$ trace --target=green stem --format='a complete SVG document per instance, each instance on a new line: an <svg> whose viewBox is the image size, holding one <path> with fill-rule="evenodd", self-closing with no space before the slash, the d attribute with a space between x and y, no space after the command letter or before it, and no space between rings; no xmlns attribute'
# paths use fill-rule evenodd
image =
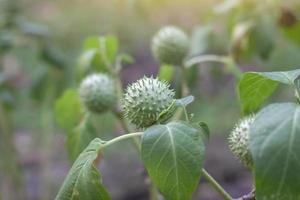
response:
<svg viewBox="0 0 300 200"><path fill-rule="evenodd" d="M184 64L186 68L192 67L193 65L205 62L215 62L224 63L224 61L227 57L226 56L210 55L200 55L202 56L198 56L190 59L185 62Z"/></svg>
<svg viewBox="0 0 300 200"><path fill-rule="evenodd" d="M159 200L159 194L157 189L152 182L149 188L150 198L150 200Z"/></svg>
<svg viewBox="0 0 300 200"><path fill-rule="evenodd" d="M128 133L133 132L131 131L130 131L129 127L126 121L125 121L121 112L115 111L114 113L116 117L119 121L124 131ZM140 142L139 139L138 139L134 137L133 140L133 142L135 146L138 151L139 153L141 148L140 146Z"/></svg>
<svg viewBox="0 0 300 200"><path fill-rule="evenodd" d="M187 69L183 66L180 67L181 71L181 98L188 95L189 93L189 89L188 84L186 80L186 77Z"/></svg>
<svg viewBox="0 0 300 200"><path fill-rule="evenodd" d="M136 133L131 133L122 135L106 142L104 144L102 147L102 148L106 148L107 147L123 140L130 139L128 138L133 138L139 136L140 136L144 133L142 132L134 132Z"/></svg>
<svg viewBox="0 0 300 200"><path fill-rule="evenodd" d="M181 72L181 98L188 95L190 91L189 90L188 84L186 80L186 76L187 70L184 66L180 66ZM186 115L186 112L185 107L183 108L178 109L174 115L174 117L172 117L176 120L179 120L181 117L184 111ZM187 116L186 117L187 119Z"/></svg>
<svg viewBox="0 0 300 200"><path fill-rule="evenodd" d="M226 69L238 80L241 78L242 74L241 70L240 69L234 61L232 57L233 56L227 56L209 55L202 55L190 59L185 62L184 64L185 68L189 68L195 65L196 64L198 64L206 62L216 62L221 63L226 65Z"/></svg>
<svg viewBox="0 0 300 200"><path fill-rule="evenodd" d="M233 200L233 199L225 190L209 173L203 168L202 170L202 174L205 178L214 188L224 199L225 200Z"/></svg>
<svg viewBox="0 0 300 200"><path fill-rule="evenodd" d="M122 81L120 77L120 70L122 69L121 62L119 59L116 63L116 68L112 73L114 76L116 80L116 84L118 97L119 101L119 106L121 105L121 101L120 101L123 97L123 90ZM118 111L115 111L114 113L121 125L125 132L129 133L131 132L129 127L126 121L123 116L122 112ZM152 183L151 186L149 188L150 196L150 200L158 200L158 192L156 188ZM141 150L140 140L136 137L135 133L132 138L132 140L138 152L142 151ZM121 138L121 140L126 139L131 136L130 134L126 134L119 137L121 137L123 136L123 138ZM139 133L143 134L143 132L137 132L139 136ZM109 142L108 145L110 145Z"/></svg>

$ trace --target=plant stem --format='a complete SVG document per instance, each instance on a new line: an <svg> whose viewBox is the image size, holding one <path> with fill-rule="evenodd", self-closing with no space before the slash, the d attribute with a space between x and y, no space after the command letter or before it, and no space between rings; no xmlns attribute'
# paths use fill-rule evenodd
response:
<svg viewBox="0 0 300 200"><path fill-rule="evenodd" d="M233 199L225 190L209 173L203 168L202 171L202 173L205 178L215 189L224 199L225 200L233 200Z"/></svg>
<svg viewBox="0 0 300 200"><path fill-rule="evenodd" d="M191 60L187 60L184 64L185 68L189 68L196 64L198 64L206 62L216 62L220 63L225 64L227 71L229 72L238 80L241 78L242 74L241 70L240 69L234 61L231 55L227 56L209 55L202 55L189 59Z"/></svg>
<svg viewBox="0 0 300 200"><path fill-rule="evenodd" d="M180 65L181 73L181 92L180 96L181 98L188 95L190 91L189 92L189 88L186 80L186 75L187 71L185 70L187 70L184 66L183 64L181 67ZM179 120L181 117L184 111L186 115L186 111L185 108L181 108L179 109L178 109L174 115L174 119L177 120Z"/></svg>
<svg viewBox="0 0 300 200"><path fill-rule="evenodd" d="M119 121L121 125L125 132L129 133L131 132L126 121L124 119L121 112L115 111L114 113L116 117ZM133 139L132 137L133 141L133 142L135 146L139 153L140 151L140 141L138 139L134 137Z"/></svg>
<svg viewBox="0 0 300 200"><path fill-rule="evenodd" d="M102 148L105 148L113 144L129 138L133 138L139 136L140 136L144 133L142 132L134 132L136 133L131 133L122 135L106 142L104 144Z"/></svg>
<svg viewBox="0 0 300 200"><path fill-rule="evenodd" d="M186 68L192 67L194 65L199 63L208 62L215 62L224 63L224 60L228 57L223 56L213 55L200 55L202 56L198 56L190 59L186 61L184 65L185 65Z"/></svg>
<svg viewBox="0 0 300 200"><path fill-rule="evenodd" d="M121 63L122 62L118 61L116 63L116 69L112 71L112 73L114 76L116 80L116 84L118 97L118 101L119 107L121 104L121 100L123 97L123 90L122 81L120 77L120 71L122 68ZM131 132L129 127L121 112L119 111L115 111L114 113L117 118L125 132L129 133ZM156 188L152 183L149 189L150 193L150 200L158 200L158 193ZM136 137L132 137L133 142L138 152L142 151L141 150L141 147L139 139ZM124 137L124 139L128 138L126 137L125 136L129 136L131 134L126 134L121 136L120 137L124 136ZM142 132L137 132L142 134L144 133ZM107 144L110 145L110 143Z"/></svg>
<svg viewBox="0 0 300 200"><path fill-rule="evenodd" d="M159 194L157 189L152 182L150 186L149 185L150 200L159 200Z"/></svg>
<svg viewBox="0 0 300 200"><path fill-rule="evenodd" d="M189 93L188 82L187 84L186 77L187 69L183 66L180 67L181 71L181 98L188 95Z"/></svg>

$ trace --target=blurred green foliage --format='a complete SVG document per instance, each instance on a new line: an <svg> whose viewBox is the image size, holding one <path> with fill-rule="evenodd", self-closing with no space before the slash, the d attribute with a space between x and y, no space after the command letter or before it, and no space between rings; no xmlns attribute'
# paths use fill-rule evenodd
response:
<svg viewBox="0 0 300 200"><path fill-rule="evenodd" d="M154 74L158 69L158 65L150 55L149 46L152 35L161 26L173 24L184 28L189 34L192 40L189 58L200 55L212 54L233 56L237 65L244 70L250 69L260 71L296 69L300 62L300 0L272 0L268 1L254 0L215 0L211 1L203 0L163 0L159 1L147 0L142 1L134 0L91 0L87 1L81 0L2 0L0 4L0 103L4 105L5 111L12 114L9 120L12 127L12 133L17 130L22 130L31 134L37 141L50 138L42 134L47 133L42 121L43 115L48 115L49 123L54 132L59 132L56 122L52 115L52 110L56 99L60 98L62 102L66 96L61 97L65 88L75 88L78 84L78 80L91 71L107 71L107 65L117 65L121 63L128 63L134 67L124 70L123 77L125 81L136 79L145 72ZM233 87L234 82L230 76L223 76L227 70L220 70L220 63L204 63L200 68L192 67L188 70L189 84L200 103L189 108L199 117L198 121L206 121L211 129L212 135L217 133L226 134L239 114L237 102L232 100L235 91ZM108 114L102 118L92 117L97 130L109 130L103 134L115 131L113 115ZM159 77L164 80L179 79L178 73L167 66L160 68ZM50 147L43 143L39 145L49 151ZM224 118L219 112L220 108L228 116ZM70 94L77 106L74 92ZM108 38L100 37L107 34L112 35ZM55 112L62 112L58 105ZM77 130L84 131L85 127L79 127ZM77 149L72 158L81 151ZM284 98L284 93L276 98ZM69 118L68 114L59 116ZM128 52L131 56L119 52ZM154 67L150 69L145 68L150 65ZM137 60L134 64L132 56ZM77 136L77 142L82 140ZM77 118L84 119L83 115ZM100 126L105 123L105 127Z"/></svg>

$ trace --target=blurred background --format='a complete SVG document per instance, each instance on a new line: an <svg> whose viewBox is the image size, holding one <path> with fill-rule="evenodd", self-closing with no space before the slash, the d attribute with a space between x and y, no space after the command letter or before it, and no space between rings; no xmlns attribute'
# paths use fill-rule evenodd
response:
<svg viewBox="0 0 300 200"><path fill-rule="evenodd" d="M297 69L300 65L300 0L128 0L0 0L0 192L2 200L17 200L26 199L33 200L54 199L72 163L68 158L66 147L66 135L58 125L53 109L55 102L67 88L76 88L78 84L76 74L80 67L84 41L88 36L115 35L119 41L119 52L130 54L134 61L129 63L122 71L123 86L136 80L144 75L156 75L159 70L159 64L153 57L151 50L151 37L164 25L174 25L180 27L188 34L191 40L190 57L209 54L230 55L242 71L265 71ZM189 79L192 93L198 100L189 107L197 119L207 122L211 131L211 137L207 144L205 167L235 198L251 191L252 185L252 177L248 170L237 161L228 149L226 138L241 115L236 89L237 79L220 63L206 63L190 68ZM139 157L127 141L107 150L104 160L99 167L102 173L104 184L111 193L113 200L148 200L147 182L143 174L143 168ZM96 119L97 129L100 137L106 139L112 138L122 131L109 113ZM201 180L202 184L194 195L194 199L213 200L221 199L205 180ZM285 88L279 88L278 92L272 97L272 101L279 101L293 98L293 93Z"/></svg>

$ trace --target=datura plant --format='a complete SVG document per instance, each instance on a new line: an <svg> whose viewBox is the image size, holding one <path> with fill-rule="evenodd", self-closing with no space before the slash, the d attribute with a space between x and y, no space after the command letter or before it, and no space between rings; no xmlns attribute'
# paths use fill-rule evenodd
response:
<svg viewBox="0 0 300 200"><path fill-rule="evenodd" d="M175 78L162 67L158 78L154 76L145 76L123 88L120 77L120 73L124 63L128 64L132 62L132 58L128 55L119 53L117 39L111 35L106 37L93 37L86 40L78 69L78 89L68 89L56 103L55 108L58 122L67 134L67 142L68 152L73 164L57 195L55 200L111 200L110 194L106 189L97 167L107 155L102 155L109 146L116 145L123 140L132 139L140 156L151 182L149 191L159 191L165 200L191 200L193 194L198 187L202 176L219 193L220 197L226 200L235 199L203 168L205 157L205 144L209 139L209 127L203 122L195 121L192 114L186 107L196 99L190 94L191 88L186 87L177 94L171 83ZM254 180L253 189L249 194L243 195L237 199L280 200L300 200L300 174L296 172L300 171L300 108L299 104L300 80L300 70L273 72L251 72L241 73L235 63L230 60L230 56L204 55L189 57L189 38L181 29L174 27L167 27L161 29L154 37L152 44L153 54L162 65L169 64L171 68L180 66L182 76L193 66L203 62L222 62L227 69L232 69L238 83L238 93L243 115L234 127L228 138L229 148L233 153L253 174ZM124 134L109 140L100 139L92 117L104 115L106 113L112 113L124 130ZM295 101L276 103L261 108L280 83L290 86L295 92ZM151 192L150 200L159 199L158 194ZM105 127L107 121L100 125ZM184 75L183 82L187 81Z"/></svg>

